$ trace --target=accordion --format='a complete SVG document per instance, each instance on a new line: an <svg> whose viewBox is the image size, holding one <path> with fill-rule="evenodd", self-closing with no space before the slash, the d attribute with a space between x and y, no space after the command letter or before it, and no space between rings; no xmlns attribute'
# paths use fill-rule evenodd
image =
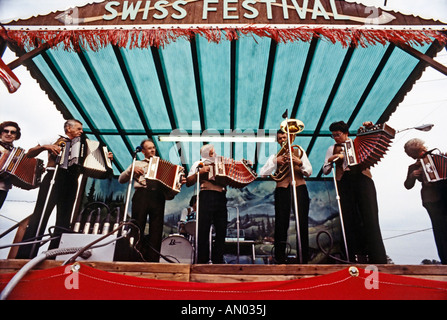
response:
<svg viewBox="0 0 447 320"><path fill-rule="evenodd" d="M173 164L165 160L158 158L160 157L153 156L149 160L147 171L144 177L146 179L146 183L147 187L154 187L161 188L167 200L171 200L179 193L182 185L181 180L184 175L184 168L181 166Z"/></svg>
<svg viewBox="0 0 447 320"><path fill-rule="evenodd" d="M421 163L423 171L428 182L434 182L442 180L447 179L447 157L443 155L437 154L427 154L421 159L419 159Z"/></svg>
<svg viewBox="0 0 447 320"><path fill-rule="evenodd" d="M41 177L44 170L43 161L40 159L27 157L24 149L18 147L11 150L1 153L0 160L0 176L5 176L9 175L12 184L23 189L29 190L32 189L37 188L41 181Z"/></svg>
<svg viewBox="0 0 447 320"><path fill-rule="evenodd" d="M102 145L97 141L87 139L83 137L76 137L70 141L66 141L60 159L59 164L60 168L67 169L71 167L76 167L83 174L89 177L103 179L108 177L113 171L112 163L108 157L109 152L106 146Z"/></svg>
<svg viewBox="0 0 447 320"><path fill-rule="evenodd" d="M211 168L208 176L208 180L214 181L221 185L228 185L234 188L241 188L249 184L254 181L257 177L256 173L249 164L247 160L243 159L240 161L236 161L230 158L226 158L222 156L215 157L215 162L209 166L211 166Z"/></svg>
<svg viewBox="0 0 447 320"><path fill-rule="evenodd" d="M395 130L386 124L378 124L371 127L360 127L354 140L349 140L343 143L347 162L349 166L359 165L363 169L370 168L379 162L383 157L387 151L395 134Z"/></svg>

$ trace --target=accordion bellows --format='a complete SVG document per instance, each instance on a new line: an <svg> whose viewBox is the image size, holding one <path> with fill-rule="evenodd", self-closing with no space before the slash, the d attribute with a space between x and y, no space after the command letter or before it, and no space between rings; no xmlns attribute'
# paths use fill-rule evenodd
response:
<svg viewBox="0 0 447 320"><path fill-rule="evenodd" d="M42 160L37 158L31 158L27 157L24 149L18 147L11 150L12 151L7 151L1 154L0 159L0 176L9 175L12 184L23 189L28 190L33 189L38 187L41 181L41 177L44 170L44 165Z"/></svg>
<svg viewBox="0 0 447 320"><path fill-rule="evenodd" d="M440 154L426 154L423 158L419 160L421 164L423 171L428 182L434 182L442 180L447 179L447 156Z"/></svg>
<svg viewBox="0 0 447 320"><path fill-rule="evenodd" d="M84 174L89 177L101 179L107 178L113 171L112 163L108 157L108 148L97 141L87 139L83 136L74 138L70 141L65 141L63 151L59 163L60 168L65 169L72 167L74 167L80 171L80 173Z"/></svg>
<svg viewBox="0 0 447 320"><path fill-rule="evenodd" d="M166 199L169 200L173 199L175 195L179 193L181 188L181 179L184 174L184 168L181 166L173 164L168 161L159 158L159 157L154 156L150 158L147 171L144 177L146 179L146 183L147 187L161 187Z"/></svg>
<svg viewBox="0 0 447 320"><path fill-rule="evenodd" d="M353 145L355 157L349 156L352 155L352 146L345 145L348 161L348 165L360 165L364 169L372 167L378 163L384 156L388 150L395 135L395 130L386 124L378 124L368 128L363 127L359 128L357 135L353 142Z"/></svg>
<svg viewBox="0 0 447 320"><path fill-rule="evenodd" d="M215 162L211 167L212 168L209 174L209 180L216 181L218 184L226 186L227 185L234 188L241 188L249 184L255 180L257 176L256 172L252 169L246 160L236 161L230 158L226 158L222 156L217 156Z"/></svg>

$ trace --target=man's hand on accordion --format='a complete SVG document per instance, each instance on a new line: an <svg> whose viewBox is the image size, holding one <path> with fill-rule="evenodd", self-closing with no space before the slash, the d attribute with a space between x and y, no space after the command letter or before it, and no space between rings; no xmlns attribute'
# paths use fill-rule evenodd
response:
<svg viewBox="0 0 447 320"><path fill-rule="evenodd" d="M418 178L422 176L422 169L417 169L413 171L412 170L411 175L413 175L413 177Z"/></svg>
<svg viewBox="0 0 447 320"><path fill-rule="evenodd" d="M199 169L199 173L200 175L205 174L210 172L211 168L209 165L205 165Z"/></svg>
<svg viewBox="0 0 447 320"><path fill-rule="evenodd" d="M62 149L61 146L53 144L49 144L47 145L43 145L42 147L49 152L49 153L58 156Z"/></svg>
<svg viewBox="0 0 447 320"><path fill-rule="evenodd" d="M134 171L135 178L136 176L137 178L143 175L144 173L145 175L145 171L144 168L139 166L135 166Z"/></svg>
<svg viewBox="0 0 447 320"><path fill-rule="evenodd" d="M338 161L340 159L344 159L344 153L338 153L340 154L335 154L328 158L328 162L331 163L335 161Z"/></svg>
<svg viewBox="0 0 447 320"><path fill-rule="evenodd" d="M369 121L365 121L367 122L363 122L363 126L367 127L371 127L374 126L373 122Z"/></svg>

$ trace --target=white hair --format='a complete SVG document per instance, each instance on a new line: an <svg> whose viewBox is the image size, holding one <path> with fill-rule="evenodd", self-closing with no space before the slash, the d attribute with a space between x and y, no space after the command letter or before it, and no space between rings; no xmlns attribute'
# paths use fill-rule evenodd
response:
<svg viewBox="0 0 447 320"><path fill-rule="evenodd" d="M200 150L200 154L202 158L210 158L210 156L209 154L212 149L214 149L214 146L212 144L209 144L202 146Z"/></svg>
<svg viewBox="0 0 447 320"><path fill-rule="evenodd" d="M417 138L413 138L405 143L404 147L404 151L405 151L407 155L415 159L417 159L419 157L421 150L423 150L425 142L422 140Z"/></svg>

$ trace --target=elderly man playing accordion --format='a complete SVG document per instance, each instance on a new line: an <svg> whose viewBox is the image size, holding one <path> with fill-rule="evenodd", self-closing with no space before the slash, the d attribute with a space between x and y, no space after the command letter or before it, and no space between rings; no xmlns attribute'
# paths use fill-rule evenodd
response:
<svg viewBox="0 0 447 320"><path fill-rule="evenodd" d="M435 171L440 175L435 166L438 165L440 170L445 172L447 168L447 158L445 154L438 154L430 155L435 150L427 151L425 142L420 139L415 138L406 142L404 149L408 156L416 160L416 163L410 165L408 169L407 177L404 183L405 189L412 189L417 181L422 182L421 195L423 207L427 210L432 224L434 236L438 253L442 264L447 264L447 180L443 177L431 179L429 174ZM432 161L429 162L428 158L432 158ZM437 161L433 163L433 158Z"/></svg>
<svg viewBox="0 0 447 320"><path fill-rule="evenodd" d="M210 166L214 161L215 155L216 157L214 146L210 144L206 144L200 149L201 159L193 164L186 181L188 187L200 182L199 205L198 250L196 263L209 263L209 238L210 228L213 223L216 235L214 245L212 251L212 262L216 264L224 263L224 249L227 224L227 209L226 186L221 185L214 181L208 180L208 174L210 170ZM197 172L199 173L200 181L197 181Z"/></svg>
<svg viewBox="0 0 447 320"><path fill-rule="evenodd" d="M35 157L44 151L48 152L47 172L44 177L41 183L34 211L30 218L26 231L23 237L24 241L42 237L53 209L57 207L56 218L56 227L52 235L54 239L50 242L49 249L54 249L59 247L60 237L64 230L70 227L72 213L77 191L79 174L79 170L74 166L70 166L66 168L59 167L57 162L65 145L76 138L80 137L83 133L83 125L79 120L73 119L69 119L64 124L65 135L61 135L53 140L45 141L30 149L28 152L28 157ZM39 245L31 244L20 247L16 258L26 259L35 257L38 253ZM108 156L111 160L114 156L109 152ZM54 185L50 188L53 181Z"/></svg>

